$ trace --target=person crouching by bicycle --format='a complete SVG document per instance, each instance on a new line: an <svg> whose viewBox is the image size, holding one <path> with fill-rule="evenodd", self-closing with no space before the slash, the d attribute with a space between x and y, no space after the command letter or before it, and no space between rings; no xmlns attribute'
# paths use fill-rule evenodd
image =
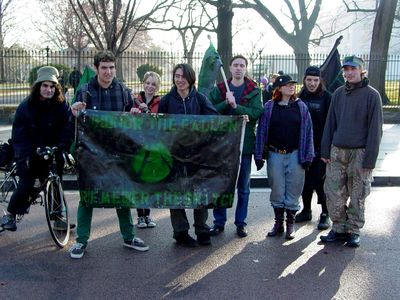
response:
<svg viewBox="0 0 400 300"><path fill-rule="evenodd" d="M57 167L57 171L61 178L64 162L62 155L62 151L68 151L73 139L73 133L70 121L69 103L65 100L62 88L58 81L58 70L50 66L45 66L40 68L37 72L38 77L31 88L31 93L17 108L12 128L12 144L14 152L14 158L17 164L17 174L19 177L19 183L10 200L6 214L3 218L1 226L7 230L16 231L16 215L24 215L27 211L29 207L29 196L34 190L34 185L36 178L43 179L48 176L48 163L39 157L36 153L37 148L48 147L57 147L59 150L56 156ZM53 225L61 230L66 229L67 223L60 221Z"/></svg>

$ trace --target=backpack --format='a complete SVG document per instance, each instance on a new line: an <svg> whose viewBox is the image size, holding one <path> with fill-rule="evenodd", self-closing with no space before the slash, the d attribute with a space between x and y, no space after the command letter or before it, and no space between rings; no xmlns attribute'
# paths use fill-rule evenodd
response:
<svg viewBox="0 0 400 300"><path fill-rule="evenodd" d="M6 168L12 164L13 158L14 153L13 148L11 145L11 139L7 141L9 142L1 143L0 146L0 167L5 168Z"/></svg>

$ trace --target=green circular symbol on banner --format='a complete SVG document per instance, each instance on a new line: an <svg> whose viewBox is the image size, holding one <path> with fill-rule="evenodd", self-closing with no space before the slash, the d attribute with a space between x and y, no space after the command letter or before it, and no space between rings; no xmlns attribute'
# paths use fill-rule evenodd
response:
<svg viewBox="0 0 400 300"><path fill-rule="evenodd" d="M153 183L158 182L162 180L168 176L171 170L173 161L172 157L167 147L161 143L156 143L154 144L146 145L138 151L138 153L132 158L131 162L131 166L135 175L142 182L149 183Z"/></svg>

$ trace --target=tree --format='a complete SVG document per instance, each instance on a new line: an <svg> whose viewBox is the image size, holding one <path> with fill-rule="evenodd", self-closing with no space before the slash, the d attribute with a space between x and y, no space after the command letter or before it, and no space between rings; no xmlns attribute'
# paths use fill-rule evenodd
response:
<svg viewBox="0 0 400 300"><path fill-rule="evenodd" d="M385 77L387 65L387 59L390 40L395 17L398 0L377 0L375 9L363 8L358 5L357 1L352 1L352 7L344 0L342 1L346 6L348 12L372 12L376 11L375 21L374 22L371 42L368 75L371 85L375 87L380 93L384 104L388 104L390 102L385 92Z"/></svg>
<svg viewBox="0 0 400 300"><path fill-rule="evenodd" d="M380 0L374 24L371 43L369 70L369 79L371 83L380 93L383 99L383 103L387 104L390 102L385 92L385 77L387 65L387 59L389 46L396 8L398 0L384 1Z"/></svg>
<svg viewBox="0 0 400 300"><path fill-rule="evenodd" d="M77 59L75 63L76 66L80 71L81 67L81 54L84 49L88 47L90 41L71 5L70 2L66 2L61 0L40 0L40 4L45 17L43 18L44 22L43 24L39 24L38 28L48 39L46 42L50 45L54 45L60 49L64 49L67 48L74 51L77 55ZM91 14L87 4L83 4L90 19L93 19L93 14ZM57 10L51 9L57 6Z"/></svg>
<svg viewBox="0 0 400 300"><path fill-rule="evenodd" d="M221 57L222 62L225 73L229 74L229 65L228 63L232 57L232 22L234 14L233 13L233 8L234 8L232 0L199 0L202 2L213 6L217 8L217 17L218 23L217 30L217 49Z"/></svg>
<svg viewBox="0 0 400 300"><path fill-rule="evenodd" d="M152 24L161 24L161 26L153 28L147 25L146 30L150 30L155 29L165 31L177 31L180 35L185 55L189 64L192 64L193 55L195 50L196 43L198 39L203 31L211 32L215 32L216 30L214 23L216 16L211 16L201 1L172 1L170 5L169 13L165 14L163 20L157 20L150 17L149 19Z"/></svg>
<svg viewBox="0 0 400 300"><path fill-rule="evenodd" d="M276 32L294 51L296 64L299 73L309 65L311 60L308 48L311 34L316 25L316 23L321 7L322 0L316 0L310 1L306 4L305 0L297 0L299 16L293 4L294 1L284 0L284 1L289 12L289 19L292 21L293 29L290 31L285 28L283 20L279 20L271 10L259 0L254 0L250 1L246 0L240 0L241 5L237 5L238 8L252 9L256 11ZM315 5L311 5L312 1Z"/></svg>
<svg viewBox="0 0 400 300"><path fill-rule="evenodd" d="M137 31L141 30L145 24L146 20L160 10L168 9L168 0L158 0L150 10L137 17L139 3L134 0L128 0L124 6L122 0L69 0L69 1L85 32L96 49L104 49L112 51L118 57L131 45L136 35ZM94 19L89 17L88 10L94 14ZM85 4L89 5L86 8Z"/></svg>
<svg viewBox="0 0 400 300"><path fill-rule="evenodd" d="M12 10L12 4L13 0L0 0L0 52L1 50L0 59L0 80L2 83L5 79L4 57L3 55L4 49L4 42L6 33L9 26L10 19L8 18L9 14Z"/></svg>

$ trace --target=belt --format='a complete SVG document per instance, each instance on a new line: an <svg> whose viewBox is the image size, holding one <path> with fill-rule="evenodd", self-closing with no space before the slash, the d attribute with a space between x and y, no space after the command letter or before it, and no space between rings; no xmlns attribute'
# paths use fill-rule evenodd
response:
<svg viewBox="0 0 400 300"><path fill-rule="evenodd" d="M284 149L279 149L271 145L269 145L268 148L270 150L277 153L282 154L286 154L291 153L297 149L290 149L292 150Z"/></svg>

